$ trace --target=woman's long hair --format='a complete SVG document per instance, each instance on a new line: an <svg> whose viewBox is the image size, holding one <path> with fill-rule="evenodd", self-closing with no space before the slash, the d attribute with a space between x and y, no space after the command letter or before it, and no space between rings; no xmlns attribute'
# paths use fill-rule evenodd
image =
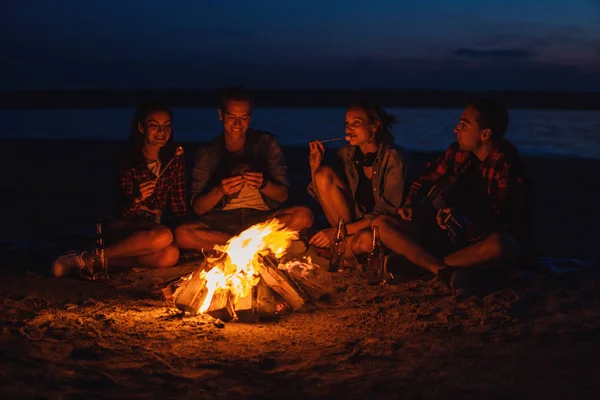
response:
<svg viewBox="0 0 600 400"><path fill-rule="evenodd" d="M375 134L375 142L378 147L383 142L390 143L394 142L394 138L391 132L393 126L397 121L394 115L389 114L376 102L369 100L360 100L350 104L348 108L359 108L364 111L371 124L375 124L379 121L379 126Z"/></svg>
<svg viewBox="0 0 600 400"><path fill-rule="evenodd" d="M142 149L144 145L144 133L139 132L138 124L144 124L144 121L150 113L157 111L165 111L173 122L173 114L171 109L165 104L157 102L145 102L140 105L137 110L132 121L128 143L127 156L131 161L135 163L143 161L143 156ZM163 162L169 162L175 153L176 145L174 138L173 131L171 131L170 136L166 143L159 151L159 159Z"/></svg>

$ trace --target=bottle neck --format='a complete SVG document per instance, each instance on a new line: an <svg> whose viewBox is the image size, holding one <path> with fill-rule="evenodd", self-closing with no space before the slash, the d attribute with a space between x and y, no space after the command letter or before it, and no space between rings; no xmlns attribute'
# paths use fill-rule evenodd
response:
<svg viewBox="0 0 600 400"><path fill-rule="evenodd" d="M338 222L338 225L336 233L336 238L340 239L344 237L345 233L345 229L344 222L342 218L340 218Z"/></svg>
<svg viewBox="0 0 600 400"><path fill-rule="evenodd" d="M379 226L374 226L373 228L373 232L372 249L376 249L380 247Z"/></svg>

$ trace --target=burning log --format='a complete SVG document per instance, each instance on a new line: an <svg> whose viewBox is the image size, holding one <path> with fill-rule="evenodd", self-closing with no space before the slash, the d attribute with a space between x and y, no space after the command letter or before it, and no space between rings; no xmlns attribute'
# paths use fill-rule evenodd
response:
<svg viewBox="0 0 600 400"><path fill-rule="evenodd" d="M234 319L236 314L231 299L231 292L228 290L218 290L214 295L210 305L206 312L214 318L222 319L220 320L224 321L228 321Z"/></svg>
<svg viewBox="0 0 600 400"><path fill-rule="evenodd" d="M280 265L279 257L285 256L290 244L297 236L296 232L286 229L280 221L274 219L254 226L229 240L226 245L216 246L195 271L162 291L167 299L172 299L176 307L190 316L205 312L214 317L223 320L232 320L253 321L259 317L280 315L290 309L299 310L312 300L319 299L323 288L307 279L314 267L309 256L306 262L292 259Z"/></svg>
<svg viewBox="0 0 600 400"><path fill-rule="evenodd" d="M261 318L270 319L282 316L288 313L291 309L289 305L284 301L282 297L267 285L264 280L261 280L256 287L257 294L256 297L256 317Z"/></svg>
<svg viewBox="0 0 600 400"><path fill-rule="evenodd" d="M184 280L181 284L175 291L172 296L175 301L175 306L180 310L193 316L197 314L205 299L208 293L208 289L206 287L206 280L201 272L211 268L207 257L196 270L191 275L188 279Z"/></svg>
<svg viewBox="0 0 600 400"><path fill-rule="evenodd" d="M235 315L235 319L244 322L253 322L256 318L256 286L254 286L248 295L238 298L234 305Z"/></svg>
<svg viewBox="0 0 600 400"><path fill-rule="evenodd" d="M281 296L295 311L301 309L308 299L308 296L300 290L297 285L292 284L288 274L277 268L277 261L273 261L272 256L269 255L265 256L259 255L259 259L261 259L263 266L258 272L267 285Z"/></svg>

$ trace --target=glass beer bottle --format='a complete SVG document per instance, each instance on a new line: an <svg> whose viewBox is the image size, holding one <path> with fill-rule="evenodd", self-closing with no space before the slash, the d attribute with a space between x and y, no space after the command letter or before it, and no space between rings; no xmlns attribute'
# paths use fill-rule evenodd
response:
<svg viewBox="0 0 600 400"><path fill-rule="evenodd" d="M344 266L344 262L346 243L346 236L344 220L341 216L338 221L338 224L334 240L332 242L330 249L330 260L328 270L330 272L339 272L343 271Z"/></svg>
<svg viewBox="0 0 600 400"><path fill-rule="evenodd" d="M367 270L368 268L369 273L377 273L377 275L383 277L384 273L383 266L384 256L382 247L380 239L379 228L378 226L372 226L373 234L372 249L368 255L367 259L368 263Z"/></svg>
<svg viewBox="0 0 600 400"><path fill-rule="evenodd" d="M95 274L94 275L94 279L98 279L103 280L108 278L107 261L105 254L105 250L101 223L96 223L96 243L94 249L93 262Z"/></svg>

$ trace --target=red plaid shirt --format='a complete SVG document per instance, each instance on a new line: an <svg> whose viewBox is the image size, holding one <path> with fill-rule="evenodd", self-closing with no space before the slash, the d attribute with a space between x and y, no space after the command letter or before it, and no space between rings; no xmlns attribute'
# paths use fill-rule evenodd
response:
<svg viewBox="0 0 600 400"><path fill-rule="evenodd" d="M159 179L153 194L141 202L135 203L134 198L139 192L139 185L143 182L156 179L156 175L148 169L147 165L142 161L132 165L131 161L125 161L121 163L119 174L121 200L120 211L122 217L127 217L135 215L139 210L141 205L151 210L157 210L164 211L168 202L170 206L172 213L177 216L187 215L186 189L186 175L184 154L176 157L173 161L162 174ZM162 169L167 164L163 162Z"/></svg>
<svg viewBox="0 0 600 400"><path fill-rule="evenodd" d="M529 189L523 165L517 150L508 140L502 138L494 142L492 153L484 160L480 162L475 155L468 151L461 150L458 143L454 142L444 153L434 161L429 163L426 168L427 172L412 183L409 197L413 198L425 182L437 183L450 169L455 175L465 170L471 163L475 163L480 171L486 191L489 204L484 208L492 212L492 216L482 216L483 219L490 219L504 229L512 233L527 234L528 228L528 197Z"/></svg>

